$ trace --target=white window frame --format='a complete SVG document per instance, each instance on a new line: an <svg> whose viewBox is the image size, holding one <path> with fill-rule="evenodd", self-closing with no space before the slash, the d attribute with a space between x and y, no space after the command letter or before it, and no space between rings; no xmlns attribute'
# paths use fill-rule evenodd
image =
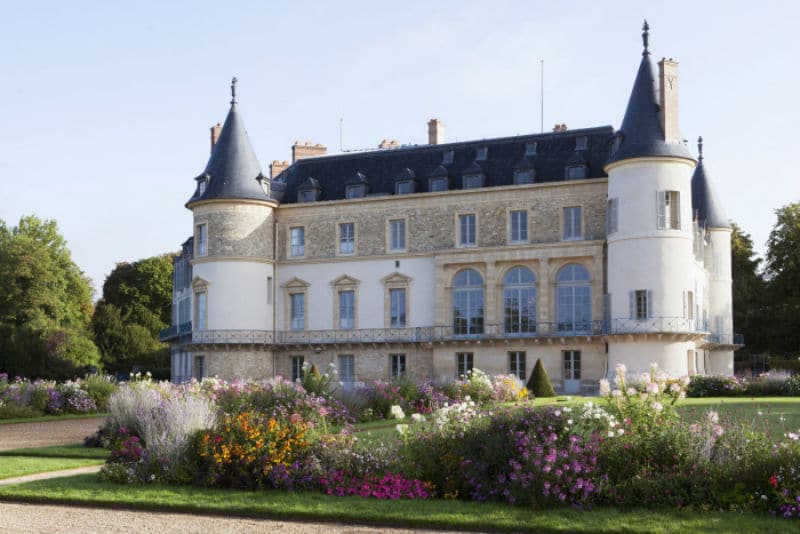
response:
<svg viewBox="0 0 800 534"><path fill-rule="evenodd" d="M474 353L470 352L456 352L455 357L456 371L455 376L457 379L462 378L466 378L471 370L474 369Z"/></svg>
<svg viewBox="0 0 800 534"><path fill-rule="evenodd" d="M396 195L413 194L414 192L414 182L411 180L403 180L396 183ZM406 187L409 189L406 191L402 190Z"/></svg>
<svg viewBox="0 0 800 534"><path fill-rule="evenodd" d="M630 318L636 320L644 320L652 317L652 307L653 305L652 290L640 289L630 291Z"/></svg>
<svg viewBox="0 0 800 534"><path fill-rule="evenodd" d="M208 327L208 306L207 291L204 290L194 292L194 315L193 330L202 331L206 330Z"/></svg>
<svg viewBox="0 0 800 534"><path fill-rule="evenodd" d="M618 200L620 199L616 198L609 198L607 202L606 229L606 234L610 235L618 231Z"/></svg>
<svg viewBox="0 0 800 534"><path fill-rule="evenodd" d="M456 215L457 225L457 243L459 248L466 248L477 247L478 218L477 213L462 213Z"/></svg>
<svg viewBox="0 0 800 534"><path fill-rule="evenodd" d="M408 320L407 300L408 296L408 288L404 287L393 287L388 289L389 295L389 324L390 328L407 328ZM402 310L398 309L402 306Z"/></svg>
<svg viewBox="0 0 800 534"><path fill-rule="evenodd" d="M680 191L657 191L657 226L659 230L681 230L681 206Z"/></svg>
<svg viewBox="0 0 800 534"><path fill-rule="evenodd" d="M195 249L196 253L196 257L204 257L208 255L208 227L207 223L201 223L196 225L196 243Z"/></svg>
<svg viewBox="0 0 800 534"><path fill-rule="evenodd" d="M337 294L338 308L338 328L342 330L351 330L355 328L356 318L356 292L354 288L352 289L346 289L338 290Z"/></svg>
<svg viewBox="0 0 800 534"><path fill-rule="evenodd" d="M338 224L338 240L337 238L338 245L337 249L339 255L354 255L356 250L356 227L355 222L343 222Z"/></svg>
<svg viewBox="0 0 800 534"><path fill-rule="evenodd" d="M292 382L303 379L304 373L304 365L305 361L303 355L291 355L291 376Z"/></svg>
<svg viewBox="0 0 800 534"><path fill-rule="evenodd" d="M583 227L582 206L568 206L562 208L562 241L568 241L583 240Z"/></svg>
<svg viewBox="0 0 800 534"><path fill-rule="evenodd" d="M290 257L305 257L305 226L292 226L289 231L290 235ZM295 234L296 230L299 234L299 238L296 243Z"/></svg>
<svg viewBox="0 0 800 534"><path fill-rule="evenodd" d="M389 368L390 372L389 376L390 380L396 380L406 375L407 371L407 358L405 353L393 353L389 355Z"/></svg>
<svg viewBox="0 0 800 534"><path fill-rule="evenodd" d="M390 252L405 252L407 249L407 233L406 229L407 223L406 219L389 219L389 248Z"/></svg>
<svg viewBox="0 0 800 534"><path fill-rule="evenodd" d="M306 292L294 292L289 294L289 314L290 322L289 329L293 331L298 331L305 330L306 310L306 304L305 300L306 296Z"/></svg>
<svg viewBox="0 0 800 534"><path fill-rule="evenodd" d="M527 377L527 362L526 351L508 351L509 373L510 374L515 376L524 382Z"/></svg>
<svg viewBox="0 0 800 534"><path fill-rule="evenodd" d="M528 210L509 210L509 242L513 244L526 243L528 242Z"/></svg>

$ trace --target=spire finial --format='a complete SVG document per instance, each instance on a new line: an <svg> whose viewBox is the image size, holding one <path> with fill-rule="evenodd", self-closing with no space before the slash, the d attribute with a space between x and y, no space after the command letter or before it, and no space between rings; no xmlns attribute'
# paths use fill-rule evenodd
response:
<svg viewBox="0 0 800 534"><path fill-rule="evenodd" d="M237 103L236 96L236 86L239 80L235 77L233 77L231 83L231 91L232 97L231 104L235 104Z"/></svg>
<svg viewBox="0 0 800 534"><path fill-rule="evenodd" d="M699 159L702 160L703 158L703 139L701 135L698 139L697 144L698 142L698 147Z"/></svg>
<svg viewBox="0 0 800 534"><path fill-rule="evenodd" d="M643 55L649 55L650 53L648 49L649 43L649 26L645 18L642 29L643 30L642 34L643 48Z"/></svg>

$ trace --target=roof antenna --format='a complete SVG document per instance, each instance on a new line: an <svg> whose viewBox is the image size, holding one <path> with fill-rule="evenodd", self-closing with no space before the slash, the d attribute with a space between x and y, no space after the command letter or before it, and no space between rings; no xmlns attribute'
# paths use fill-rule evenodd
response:
<svg viewBox="0 0 800 534"><path fill-rule="evenodd" d="M544 113L544 61L542 58L540 61L540 125L540 133L543 133Z"/></svg>
<svg viewBox="0 0 800 534"><path fill-rule="evenodd" d="M649 43L649 26L645 18L642 29L643 30L642 35L643 45L644 49L642 55L651 55L648 49Z"/></svg>
<svg viewBox="0 0 800 534"><path fill-rule="evenodd" d="M235 77L233 77L231 83L231 91L232 97L231 104L233 105L237 103L236 96L236 86L239 80Z"/></svg>
<svg viewBox="0 0 800 534"><path fill-rule="evenodd" d="M698 146L699 160L702 161L703 159L703 139L701 135L699 138L698 136Z"/></svg>
<svg viewBox="0 0 800 534"><path fill-rule="evenodd" d="M339 125L339 140L340 152L344 152L343 147L343 114L340 114Z"/></svg>

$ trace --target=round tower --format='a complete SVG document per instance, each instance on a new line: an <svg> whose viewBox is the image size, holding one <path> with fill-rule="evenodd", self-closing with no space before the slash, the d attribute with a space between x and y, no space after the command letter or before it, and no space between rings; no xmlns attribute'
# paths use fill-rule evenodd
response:
<svg viewBox="0 0 800 534"><path fill-rule="evenodd" d="M704 353L705 373L732 375L734 371L733 364L734 351L739 347L733 333L731 241L732 227L719 201L711 182L706 173L703 154L703 141L701 136L698 140L698 163L692 178L692 202L693 210L698 226L705 231L704 267L708 278L708 329L710 333L706 344L701 347Z"/></svg>
<svg viewBox="0 0 800 534"><path fill-rule="evenodd" d="M274 252L273 211L278 204L270 195L270 182L263 174L245 129L236 98L236 77L231 84L232 97L230 110L213 146L211 156L203 173L198 177L195 192L185 206L193 212L194 256L192 262L193 352L196 363L201 356L205 376L263 378L272 376L272 354L264 348L270 345L274 322Z"/></svg>
<svg viewBox="0 0 800 534"><path fill-rule="evenodd" d="M698 319L702 314L697 295L699 289L693 251L694 237L691 213L691 177L695 162L682 142L678 128L677 63L663 58L659 63L657 75L648 50L649 29L646 22L642 33L644 48L642 58L620 130L612 140L611 155L605 169L608 175L608 204L609 210L607 288L608 293L609 373L613 375L615 364L625 364L629 371L646 371L653 362L672 376L688 374L701 328Z"/></svg>

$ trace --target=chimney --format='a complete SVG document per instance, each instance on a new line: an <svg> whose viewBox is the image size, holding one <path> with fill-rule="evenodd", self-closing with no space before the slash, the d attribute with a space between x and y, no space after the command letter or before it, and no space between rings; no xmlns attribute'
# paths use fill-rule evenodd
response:
<svg viewBox="0 0 800 534"><path fill-rule="evenodd" d="M289 162L284 160L282 162L278 160L274 160L270 165L270 178L273 179L275 178L289 166Z"/></svg>
<svg viewBox="0 0 800 534"><path fill-rule="evenodd" d="M442 122L438 119L431 119L428 123L428 143L431 145L436 145L444 143L444 126Z"/></svg>
<svg viewBox="0 0 800 534"><path fill-rule="evenodd" d="M555 124L553 128L553 132L560 133L562 133L568 131L568 126L564 123L560 123L562 124Z"/></svg>
<svg viewBox="0 0 800 534"><path fill-rule="evenodd" d="M220 136L222 129L221 123L218 123L210 128L210 147L212 153L215 146Z"/></svg>
<svg viewBox="0 0 800 534"><path fill-rule="evenodd" d="M309 140L302 143L296 140L292 146L292 163L296 162L297 160L312 157L321 156L327 154L327 148L320 144L312 144Z"/></svg>
<svg viewBox="0 0 800 534"><path fill-rule="evenodd" d="M660 107L659 112L660 123L665 137L665 142L680 142L681 140L678 123L678 78L677 73L678 63L670 59L663 58L658 62L659 72L659 103Z"/></svg>
<svg viewBox="0 0 800 534"><path fill-rule="evenodd" d="M379 149L385 149L396 148L400 147L400 145L398 141L394 139L391 140L383 139L379 145L378 146Z"/></svg>

